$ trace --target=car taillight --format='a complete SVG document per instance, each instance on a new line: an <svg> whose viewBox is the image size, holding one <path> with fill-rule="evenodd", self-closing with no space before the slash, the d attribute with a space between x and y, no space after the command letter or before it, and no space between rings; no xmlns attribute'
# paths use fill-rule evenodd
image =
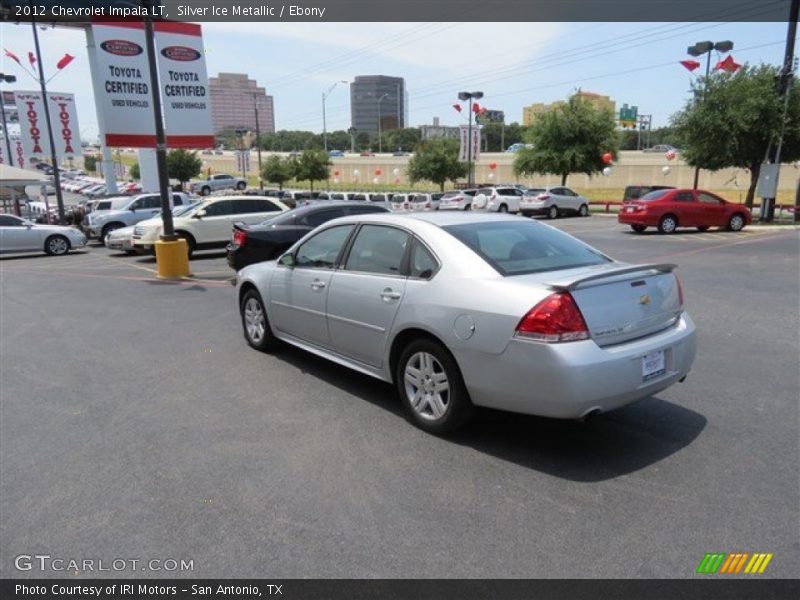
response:
<svg viewBox="0 0 800 600"><path fill-rule="evenodd" d="M495 200L497 198L497 194L495 193L493 193L490 199L493 200Z"/></svg>
<svg viewBox="0 0 800 600"><path fill-rule="evenodd" d="M238 229L234 229L233 237L233 241L234 245L241 247L245 247L247 240L247 234L245 231Z"/></svg>
<svg viewBox="0 0 800 600"><path fill-rule="evenodd" d="M431 208L432 206L430 201L428 201L427 203L426 201L425 208Z"/></svg>
<svg viewBox="0 0 800 600"><path fill-rule="evenodd" d="M682 286L678 277L675 274L675 278L677 287L679 303L680 307L683 308L684 302L684 297L683 293Z"/></svg>
<svg viewBox="0 0 800 600"><path fill-rule="evenodd" d="M585 340L589 338L589 331L584 319L572 295L568 292L559 292L549 296L537 304L522 319L515 330L518 336L549 343Z"/></svg>
<svg viewBox="0 0 800 600"><path fill-rule="evenodd" d="M537 199L542 200L548 200L550 197L550 195L546 193L542 193L537 196Z"/></svg>

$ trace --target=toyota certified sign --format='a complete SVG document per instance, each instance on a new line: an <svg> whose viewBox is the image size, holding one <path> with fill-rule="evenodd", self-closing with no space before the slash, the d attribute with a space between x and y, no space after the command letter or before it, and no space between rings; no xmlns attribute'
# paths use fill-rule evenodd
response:
<svg viewBox="0 0 800 600"><path fill-rule="evenodd" d="M182 46L169 46L161 50L161 54L165 57L172 60L184 62L197 60L201 58L202 54L193 48Z"/></svg>
<svg viewBox="0 0 800 600"><path fill-rule="evenodd" d="M135 56L140 54L143 52L143 48L137 44L126 40L113 39L105 41L100 44L100 47L107 52L119 56Z"/></svg>

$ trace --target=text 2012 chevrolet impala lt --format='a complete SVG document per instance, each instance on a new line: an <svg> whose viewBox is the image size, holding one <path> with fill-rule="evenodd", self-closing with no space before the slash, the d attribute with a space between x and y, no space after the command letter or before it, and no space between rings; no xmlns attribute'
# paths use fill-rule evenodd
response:
<svg viewBox="0 0 800 600"><path fill-rule="evenodd" d="M682 290L671 264L631 265L617 262L576 239L545 224L506 215L430 212L410 214L362 215L332 220L305 236L277 260L248 266L239 273L238 297L245 337L253 348L269 351L286 342L355 370L395 384L411 421L428 432L445 433L465 424L477 405L556 418L580 418L594 412L614 409L664 390L688 374L696 353L695 326L683 307Z"/></svg>

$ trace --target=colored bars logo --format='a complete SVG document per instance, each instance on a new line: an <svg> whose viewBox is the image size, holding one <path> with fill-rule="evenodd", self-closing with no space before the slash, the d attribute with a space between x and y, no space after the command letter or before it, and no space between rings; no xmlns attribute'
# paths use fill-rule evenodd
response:
<svg viewBox="0 0 800 600"><path fill-rule="evenodd" d="M724 553L706 553L703 559L697 568L696 573L701 574L737 574L741 573L748 574L762 574L773 557L773 553L732 553L728 554Z"/></svg>

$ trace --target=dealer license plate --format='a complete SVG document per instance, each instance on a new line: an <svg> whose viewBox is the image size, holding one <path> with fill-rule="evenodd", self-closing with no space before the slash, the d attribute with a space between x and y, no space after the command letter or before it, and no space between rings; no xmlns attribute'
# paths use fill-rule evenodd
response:
<svg viewBox="0 0 800 600"><path fill-rule="evenodd" d="M665 356L663 350L658 350L642 357L642 376L644 382L662 375L666 372L665 365Z"/></svg>

